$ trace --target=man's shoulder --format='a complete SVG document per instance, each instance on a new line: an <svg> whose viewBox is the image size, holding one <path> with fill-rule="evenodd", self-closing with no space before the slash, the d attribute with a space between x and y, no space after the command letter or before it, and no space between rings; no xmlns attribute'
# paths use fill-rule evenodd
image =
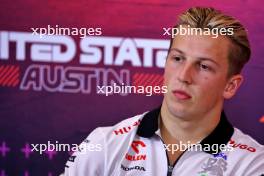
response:
<svg viewBox="0 0 264 176"><path fill-rule="evenodd" d="M240 129L236 128L234 129L234 133L230 141L230 144L235 148L237 148L243 150L248 151L252 153L259 152L264 152L264 145L262 145L259 143L249 135L242 132Z"/></svg>
<svg viewBox="0 0 264 176"><path fill-rule="evenodd" d="M230 153L231 158L230 158L235 165L239 165L240 166L236 168L238 173L242 173L245 175L259 175L264 172L264 165L263 161L264 153L264 146L259 143L250 136L244 133L240 130L236 128L235 127L234 132L234 133L229 143L233 148L233 149Z"/></svg>
<svg viewBox="0 0 264 176"><path fill-rule="evenodd" d="M74 152L66 164L65 175L76 175L76 173L88 173L85 175L91 175L97 172L99 176L100 175L108 170L112 171L116 168L114 164L110 164L106 166L104 164L107 159L108 163L115 163L112 161L119 161L124 155L127 146L129 146L131 138L130 137L131 135L136 134L137 128L139 124L145 113L132 117L128 118L112 126L104 127L99 127L93 130L85 139L74 151ZM89 169L86 167L89 166Z"/></svg>
<svg viewBox="0 0 264 176"><path fill-rule="evenodd" d="M241 158L241 161L244 161L248 163L250 161L259 162L264 156L264 146L259 143L249 135L244 133L239 129L235 128L234 133L229 143L233 148L234 149L233 152L237 159Z"/></svg>
<svg viewBox="0 0 264 176"><path fill-rule="evenodd" d="M102 138L102 137L108 140L114 137L119 136L127 136L127 135L132 133L136 133L137 128L139 125L141 121L141 120L147 112L128 118L125 119L112 126L98 127L94 130L92 131L88 137L94 136L97 137Z"/></svg>

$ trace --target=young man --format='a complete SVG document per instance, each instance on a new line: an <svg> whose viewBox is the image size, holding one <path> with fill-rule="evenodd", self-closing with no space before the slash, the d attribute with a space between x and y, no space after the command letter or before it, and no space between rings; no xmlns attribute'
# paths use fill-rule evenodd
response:
<svg viewBox="0 0 264 176"><path fill-rule="evenodd" d="M104 127L95 129L82 144L79 151L72 155L66 165L65 175L72 176L122 176L126 175L163 176L175 175L184 176L207 176L211 175L222 176L259 176L264 173L264 151L263 146L259 144L250 137L231 125L228 121L223 111L223 105L224 99L229 99L235 94L244 79L240 73L243 66L249 60L250 54L249 43L246 32L242 25L235 19L211 8L192 8L181 15L175 29L200 29L194 34L177 35L172 38L165 66L164 83L167 87L167 92L160 108L125 120L112 127ZM98 151L88 149L89 145L98 146ZM216 37L213 31L217 31L220 35ZM226 31L231 32L224 34L220 32ZM206 32L209 28L211 33Z"/></svg>

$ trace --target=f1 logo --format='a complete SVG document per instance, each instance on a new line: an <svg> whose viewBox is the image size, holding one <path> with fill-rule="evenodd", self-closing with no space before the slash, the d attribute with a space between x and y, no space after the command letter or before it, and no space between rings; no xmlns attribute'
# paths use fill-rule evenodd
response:
<svg viewBox="0 0 264 176"><path fill-rule="evenodd" d="M131 145L132 149L138 154L139 153L139 149L137 149L141 146L142 147L146 147L145 143L143 141L139 141L138 139L138 141L134 140Z"/></svg>

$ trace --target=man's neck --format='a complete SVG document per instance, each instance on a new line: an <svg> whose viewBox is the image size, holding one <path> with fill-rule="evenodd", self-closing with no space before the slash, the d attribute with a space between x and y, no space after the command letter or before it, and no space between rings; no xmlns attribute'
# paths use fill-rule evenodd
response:
<svg viewBox="0 0 264 176"><path fill-rule="evenodd" d="M181 141L184 143L190 142L192 143L196 143L200 141L210 134L215 128L219 122L221 114L221 108L217 108L220 109L220 110L216 111L214 110L200 116L193 117L189 118L177 117L173 116L169 111L165 105L164 107L164 103L161 108L161 113L160 126L161 134L165 141L177 143Z"/></svg>

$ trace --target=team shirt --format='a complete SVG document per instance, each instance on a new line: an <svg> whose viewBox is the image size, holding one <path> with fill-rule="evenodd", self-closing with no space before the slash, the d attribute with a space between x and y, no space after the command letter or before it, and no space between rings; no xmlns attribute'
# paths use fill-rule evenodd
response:
<svg viewBox="0 0 264 176"><path fill-rule="evenodd" d="M191 176L264 176L264 146L258 143L250 137L231 125L222 111L220 122L208 136L198 143L187 148L180 156L172 166L169 163L167 152L173 147L168 144L164 144L161 137L159 128L160 108L156 109L122 121L114 126L108 127L100 127L95 129L82 143L79 147L79 151L76 152L71 156L66 164L64 176Z"/></svg>

